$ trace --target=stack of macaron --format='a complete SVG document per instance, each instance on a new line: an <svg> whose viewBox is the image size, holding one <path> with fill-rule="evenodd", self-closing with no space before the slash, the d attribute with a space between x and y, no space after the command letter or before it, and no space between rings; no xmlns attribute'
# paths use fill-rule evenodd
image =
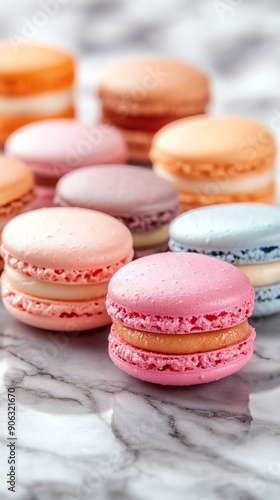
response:
<svg viewBox="0 0 280 500"><path fill-rule="evenodd" d="M109 338L109 353L112 360L120 369L133 376L145 381L166 385L190 385L210 382L232 374L244 366L252 356L255 331L248 323L254 304L254 290L246 275L233 266L214 258L201 255L178 253L163 253L136 260L119 270L110 281L107 300L107 310L113 321Z"/></svg>
<svg viewBox="0 0 280 500"><path fill-rule="evenodd" d="M54 120L46 120L30 124L20 128L10 136L5 145L5 155L16 158L27 163L34 173L35 177L37 197L33 208L39 208L52 206L57 181L66 173L78 168L89 165L112 163L124 163L127 159L127 148L122 134L116 129L104 124L87 125L77 121L68 119L58 119Z"/></svg>
<svg viewBox="0 0 280 500"><path fill-rule="evenodd" d="M118 62L107 67L100 76L98 92L102 103L102 117L105 122L117 126L125 136L128 144L129 154L131 161L149 162L149 152L154 134L165 125L179 118L204 113L209 101L209 85L207 77L199 70L179 61L159 58L146 58L134 60Z"/></svg>
<svg viewBox="0 0 280 500"><path fill-rule="evenodd" d="M24 164L18 161L5 158L3 155L0 159L0 240L1 238L1 234L6 224L14 217L29 208L34 198L34 180L31 170ZM3 261L0 255L0 273L3 268Z"/></svg>
<svg viewBox="0 0 280 500"><path fill-rule="evenodd" d="M255 304L253 315L257 316L268 315L280 312L280 207L253 203L238 203L224 206L218 205L196 209L180 215L173 222L170 227L170 240L169 245L172 252L193 252L212 256L235 265L247 275L255 289Z"/></svg>
<svg viewBox="0 0 280 500"><path fill-rule="evenodd" d="M276 152L276 146L272 135L269 130L262 125L244 117L224 116L199 116L179 120L166 126L157 133L153 140L150 156L157 174L171 181L178 189L182 212L201 206L234 202L250 202L273 203L275 196L274 167Z"/></svg>
<svg viewBox="0 0 280 500"><path fill-rule="evenodd" d="M0 147L4 144L8 136L16 129L28 123L42 119L70 117L74 116L73 96L74 68L74 60L72 55L56 47L29 43L22 43L15 46L9 41L1 41L0 46Z"/></svg>
<svg viewBox="0 0 280 500"><path fill-rule="evenodd" d="M109 323L110 319L106 312L105 301L109 280L117 270L131 260L133 255L132 240L129 230L119 221L105 214L93 211L76 208L56 208L52 207L33 211L18 216L7 224L2 234L2 245L1 252L5 262L4 272L2 276L2 297L5 308L17 319L29 325L44 329L68 331L85 330L102 326Z"/></svg>
<svg viewBox="0 0 280 500"><path fill-rule="evenodd" d="M55 203L59 206L81 207L95 210L106 213L119 219L128 227L132 234L135 258L168 250L169 224L179 212L179 206L177 192L173 184L163 179L158 178L152 171L141 167L124 165L112 165L108 166L100 166L86 167L67 174L59 182L56 189Z"/></svg>

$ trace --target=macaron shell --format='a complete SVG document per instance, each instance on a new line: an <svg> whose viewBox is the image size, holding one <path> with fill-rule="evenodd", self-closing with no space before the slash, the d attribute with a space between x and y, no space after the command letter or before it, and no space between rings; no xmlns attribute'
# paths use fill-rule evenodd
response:
<svg viewBox="0 0 280 500"><path fill-rule="evenodd" d="M152 158L157 151L175 158L180 158L195 163L213 163L217 162L229 164L230 162L243 161L253 164L256 160L269 157L272 163L274 160L276 152L276 146L272 135L269 130L262 125L247 118L234 116L211 116L201 115L198 116L180 119L166 126L158 132L154 138L151 152ZM250 147L249 138L254 138L258 146Z"/></svg>
<svg viewBox="0 0 280 500"><path fill-rule="evenodd" d="M254 292L247 276L236 268L215 258L194 254L168 252L142 258L130 263L115 274L109 284L107 303L108 312L114 320L140 330L171 333L176 333L192 331L209 331L214 329L225 328L242 321L249 316L253 308Z"/></svg>
<svg viewBox="0 0 280 500"><path fill-rule="evenodd" d="M27 125L14 133L7 142L5 148L5 153L9 156L22 159L28 163L35 173L42 176L45 175L58 178L75 168L79 168L88 165L116 163L125 163L127 159L127 151L124 139L119 131L114 128L104 124L88 125L74 120L60 119L55 120L46 120Z"/></svg>
<svg viewBox="0 0 280 500"><path fill-rule="evenodd" d="M56 191L58 198L70 206L77 206L85 208L90 208L116 216L152 215L172 209L178 209L178 199L177 192L174 186L166 180L159 178L150 170L135 166L106 165L102 166L86 167L72 172L68 174L59 181Z"/></svg>
<svg viewBox="0 0 280 500"><path fill-rule="evenodd" d="M255 331L251 326L248 336L242 341L229 347L206 353L199 353L195 355L163 355L147 351L134 347L129 344L118 335L113 325L109 337L109 354L114 364L119 368L130 375L145 381L165 385L170 385L185 386L211 382L230 375L241 369L250 359L253 353L253 345L255 337Z"/></svg>
<svg viewBox="0 0 280 500"><path fill-rule="evenodd" d="M48 315L49 305L39 303L40 311L44 310L42 315L38 315L38 299L34 300L34 307L31 306L30 311L26 311L13 305L3 297L3 303L7 312L19 321L31 326L34 327L46 330L59 331L81 331L93 329L109 324L111 321L105 309L97 314L92 313L92 314L85 316L60 317L54 314L55 305L52 305L52 314ZM70 314L74 311L72 305L65 302L64 305L64 310L65 314ZM92 306L94 306L94 302L92 302ZM37 307L35 304L37 301Z"/></svg>
<svg viewBox="0 0 280 500"><path fill-rule="evenodd" d="M119 221L105 214L95 211L76 208L47 208L23 214L15 218L5 226L2 236L3 255L8 254L16 261L29 264L38 268L56 270L99 270L99 272L106 267L117 263L131 254L132 244L132 238L128 229Z"/></svg>
<svg viewBox="0 0 280 500"><path fill-rule="evenodd" d="M276 206L271 206L263 204L242 203L240 204L230 204L223 206L219 205L193 210L177 217L170 225L170 237L176 244L180 244L189 249L204 250L228 251L256 249L262 247L278 246L280 239L280 207Z"/></svg>
<svg viewBox="0 0 280 500"><path fill-rule="evenodd" d="M177 112L183 112L188 109L188 104L193 102L203 110L209 99L209 89L207 77L198 70L179 61L160 58L147 58L130 61L121 61L106 68L100 75L99 94L107 107L129 115L142 115L146 114L155 116L165 113L172 114L175 108ZM126 101L129 105L125 106Z"/></svg>
<svg viewBox="0 0 280 500"><path fill-rule="evenodd" d="M68 53L56 47L52 46L33 44L18 44L16 48L8 41L4 41L0 43L0 95L26 95L34 93L39 93L48 90L63 88L72 84L74 79L74 64L73 57Z"/></svg>
<svg viewBox="0 0 280 500"><path fill-rule="evenodd" d="M34 180L33 175L31 171L28 166L21 162L2 156L0 158L0 205L5 205L11 203L11 202L20 198L25 195L34 188Z"/></svg>

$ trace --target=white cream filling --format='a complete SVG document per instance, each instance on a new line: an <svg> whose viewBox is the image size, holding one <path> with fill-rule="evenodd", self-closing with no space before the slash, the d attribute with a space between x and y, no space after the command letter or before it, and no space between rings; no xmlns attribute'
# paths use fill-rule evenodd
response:
<svg viewBox="0 0 280 500"><path fill-rule="evenodd" d="M65 89L47 92L25 96L15 97L0 96L0 106L1 114L8 115L42 114L55 114L63 111L71 106L73 101L72 90L72 86Z"/></svg>
<svg viewBox="0 0 280 500"><path fill-rule="evenodd" d="M20 292L37 297L58 300L74 300L78 301L83 300L95 299L106 296L108 288L108 282L92 285L86 285L54 284L35 280L32 278L24 276L18 273L10 267L6 265L5 268L5 278L11 286Z"/></svg>
<svg viewBox="0 0 280 500"><path fill-rule="evenodd" d="M156 174L172 182L177 187L178 191L185 192L201 193L207 195L239 193L240 192L249 192L263 188L274 180L274 170L269 170L256 174L245 175L235 178L216 179L206 180L195 179L179 176L169 172L160 165L154 165L153 168Z"/></svg>
<svg viewBox="0 0 280 500"><path fill-rule="evenodd" d="M271 285L280 281L280 260L275 262L266 263L258 264L252 264L236 266L247 275L250 280L251 284L256 287Z"/></svg>
<svg viewBox="0 0 280 500"><path fill-rule="evenodd" d="M157 229L149 231L139 232L132 232L133 244L134 248L138 249L142 248L146 248L162 244L168 241L169 235L169 224L166 224Z"/></svg>

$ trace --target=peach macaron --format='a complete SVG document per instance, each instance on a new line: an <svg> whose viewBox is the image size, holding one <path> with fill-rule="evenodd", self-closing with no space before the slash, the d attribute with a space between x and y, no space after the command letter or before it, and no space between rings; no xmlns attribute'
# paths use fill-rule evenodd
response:
<svg viewBox="0 0 280 500"><path fill-rule="evenodd" d="M274 165L276 154L276 145L272 134L265 126L248 118L235 116L207 116L203 115L179 120L161 129L154 138L150 154L156 173L174 183L178 190L182 211L186 211L192 208L214 204L240 202L250 202L273 203L275 196Z"/></svg>
<svg viewBox="0 0 280 500"><path fill-rule="evenodd" d="M117 62L105 68L99 77L99 93L102 103L103 120L120 128L126 138L129 150L130 160L138 162L149 162L149 151L154 134L165 125L179 118L204 113L209 101L209 85L207 76L199 70L185 63L176 60L160 58L144 58L133 60Z"/></svg>
<svg viewBox="0 0 280 500"><path fill-rule="evenodd" d="M23 211L27 210L34 198L34 182L33 175L30 169L22 162L1 156L0 159L0 235L6 224L14 217ZM0 272L3 268L3 261L0 256Z"/></svg>
<svg viewBox="0 0 280 500"><path fill-rule="evenodd" d="M4 305L8 312L21 322L38 328L61 331L80 331L99 327L109 323L110 319L106 312L105 301L109 281L115 272L132 259L133 255L131 234L124 224L108 215L90 210L75 208L45 208L20 215L7 224L2 234L2 245L1 250L5 263L4 272L2 276L2 297Z"/></svg>
<svg viewBox="0 0 280 500"><path fill-rule="evenodd" d="M18 128L28 123L43 119L65 117L72 118L74 113L72 89L74 80L74 60L71 54L54 46L28 43L19 45L15 47L8 41L1 41L0 46L0 144L3 145L9 135Z"/></svg>

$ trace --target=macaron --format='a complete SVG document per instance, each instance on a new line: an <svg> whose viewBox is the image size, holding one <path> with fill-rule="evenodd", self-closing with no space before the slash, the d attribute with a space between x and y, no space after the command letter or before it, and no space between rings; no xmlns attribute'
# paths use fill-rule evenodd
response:
<svg viewBox="0 0 280 500"><path fill-rule="evenodd" d="M32 172L24 163L1 156L0 157L0 239L2 231L7 223L14 217L23 211L27 210L34 198L34 181ZM3 261L0 255L0 273L3 268Z"/></svg>
<svg viewBox="0 0 280 500"><path fill-rule="evenodd" d="M141 59L117 62L105 68L100 76L98 92L102 103L102 111L103 121L118 126L125 136L128 144L130 160L140 162L149 162L149 152L154 134L165 125L177 119L192 115L204 113L209 101L209 85L207 76L197 69L182 62L170 59L154 58Z"/></svg>
<svg viewBox="0 0 280 500"><path fill-rule="evenodd" d="M275 141L270 131L261 124L244 117L228 116L198 116L180 120L168 125L158 132L154 138L150 154L154 167L154 171L160 176L172 181L178 189L182 212L193 208L215 204L237 202L251 202L272 203L275 197L274 166L276 151Z"/></svg>
<svg viewBox="0 0 280 500"><path fill-rule="evenodd" d="M123 165L100 166L86 167L69 173L60 179L56 189L55 203L60 206L76 206L100 211L115 217L120 220L128 227L132 234L135 253L135 258L168 250L169 224L179 212L179 205L177 192L172 183L158 177L151 171L142 167Z"/></svg>
<svg viewBox="0 0 280 500"><path fill-rule="evenodd" d="M65 117L70 118L74 116L73 98L72 91L74 79L74 60L72 55L57 47L30 43L13 45L10 41L1 41L0 46L0 145L3 145L9 135L18 128L28 123L43 119Z"/></svg>
<svg viewBox="0 0 280 500"><path fill-rule="evenodd" d="M53 207L33 211L20 215L7 224L2 235L2 253L5 263L4 272L2 276L2 298L5 307L10 314L23 323L39 328L60 331L80 331L99 327L109 323L110 319L106 312L105 301L109 281L115 271L131 260L133 255L132 240L129 230L119 221L105 214L89 210L74 208L57 208Z"/></svg>
<svg viewBox="0 0 280 500"><path fill-rule="evenodd" d="M109 339L109 354L115 365L128 374L145 381L166 385L192 385L211 382L227 376L237 371L247 363L252 355L255 331L248 323L254 304L254 291L247 276L235 267L229 264L208 256L192 254L167 252L142 258L129 264L117 272L110 281L107 299L107 310L113 321Z"/></svg>
<svg viewBox="0 0 280 500"><path fill-rule="evenodd" d="M235 265L247 275L255 289L255 304L253 316L269 315L280 312L280 207L263 204L247 203L218 205L193 210L181 215L174 220L170 226L170 240L169 245L172 252L192 252L212 256Z"/></svg>
<svg viewBox="0 0 280 500"><path fill-rule="evenodd" d="M6 155L25 161L33 171L35 176L37 195L37 201L34 208L39 208L52 206L57 181L64 174L73 170L87 165L113 163L124 163L127 159L127 148L122 134L114 128L104 124L87 125L71 119L58 119L54 120L46 120L22 127L11 135L5 145L5 151Z"/></svg>

